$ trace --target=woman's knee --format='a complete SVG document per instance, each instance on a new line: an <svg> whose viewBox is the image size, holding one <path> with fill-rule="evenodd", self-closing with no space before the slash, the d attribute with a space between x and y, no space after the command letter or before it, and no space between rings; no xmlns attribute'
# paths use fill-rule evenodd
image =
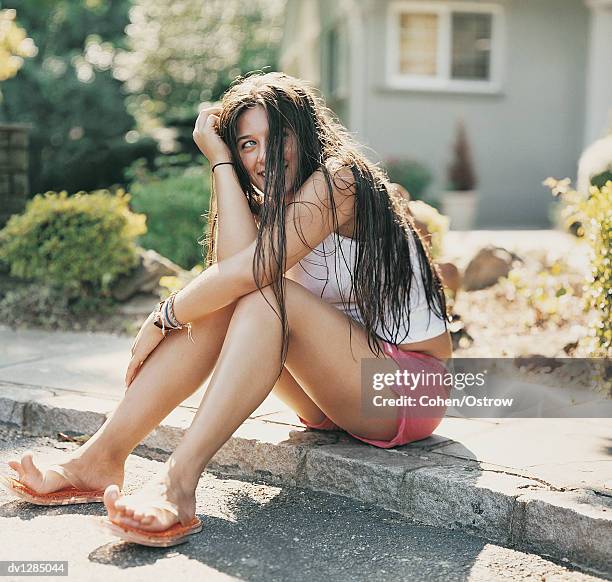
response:
<svg viewBox="0 0 612 582"><path fill-rule="evenodd" d="M227 332L236 305L235 303L208 314L204 317L191 322L192 328L192 336L197 345L200 345L202 341L207 345L214 340L222 341ZM187 341L188 331L184 329L176 332L171 332L171 335L180 335Z"/></svg>
<svg viewBox="0 0 612 582"><path fill-rule="evenodd" d="M271 285L269 285L260 289L256 289L251 292L244 295L237 300L236 304L236 308L241 310L266 309L273 309L277 310L278 302ZM285 291L285 304L287 299L287 294Z"/></svg>
<svg viewBox="0 0 612 582"><path fill-rule="evenodd" d="M261 289L257 289L241 297L236 303L236 310L242 313L256 313L266 316L278 319L280 315L278 300L271 285L269 285ZM285 279L284 302L287 319L290 328L295 317L296 310L300 303L300 293L306 291L303 286L289 279Z"/></svg>

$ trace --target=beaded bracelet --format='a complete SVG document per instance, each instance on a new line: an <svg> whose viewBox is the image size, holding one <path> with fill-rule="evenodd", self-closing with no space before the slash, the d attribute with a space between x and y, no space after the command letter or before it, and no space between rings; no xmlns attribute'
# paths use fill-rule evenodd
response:
<svg viewBox="0 0 612 582"><path fill-rule="evenodd" d="M195 343L192 336L192 326L191 322L183 324L179 322L174 313L173 305L175 297L178 292L174 291L166 300L160 301L158 306L154 313L154 317L153 321L154 325L161 329L164 337L169 333L169 331L187 328L188 332L188 336L191 341Z"/></svg>

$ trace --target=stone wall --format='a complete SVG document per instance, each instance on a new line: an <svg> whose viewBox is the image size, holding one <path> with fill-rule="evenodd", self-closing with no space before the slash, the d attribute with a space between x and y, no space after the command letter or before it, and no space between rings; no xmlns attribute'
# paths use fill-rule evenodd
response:
<svg viewBox="0 0 612 582"><path fill-rule="evenodd" d="M28 173L28 147L30 126L19 124L0 125L0 228L3 227L12 214L23 212L29 194Z"/></svg>

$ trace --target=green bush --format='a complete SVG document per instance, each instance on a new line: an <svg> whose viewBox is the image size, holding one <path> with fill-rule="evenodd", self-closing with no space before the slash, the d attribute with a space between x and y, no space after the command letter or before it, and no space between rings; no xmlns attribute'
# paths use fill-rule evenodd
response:
<svg viewBox="0 0 612 582"><path fill-rule="evenodd" d="M145 214L147 218L147 233L138 241L142 246L156 251L186 269L191 269L197 264L203 264L205 250L200 242L204 237L207 223L205 216L209 208L210 194L210 183L208 171L200 166L174 172L165 178L160 178L143 167L132 171L136 178L131 187L131 206L137 212Z"/></svg>
<svg viewBox="0 0 612 582"><path fill-rule="evenodd" d="M599 188L603 187L608 181L612 181L612 170L607 170L592 177L591 180L591 184Z"/></svg>
<svg viewBox="0 0 612 582"><path fill-rule="evenodd" d="M90 298L79 297L71 299L58 289L39 284L25 284L15 285L4 294L0 293L0 317L3 323L14 329L25 327L67 331L82 330L99 331L104 323L109 321L115 310L115 305L111 297L98 296Z"/></svg>
<svg viewBox="0 0 612 582"><path fill-rule="evenodd" d="M391 182L398 183L408 190L412 200L426 199L425 192L432 180L432 175L429 169L419 162L411 160L391 158L385 162L384 166Z"/></svg>
<svg viewBox="0 0 612 582"><path fill-rule="evenodd" d="M448 231L449 223L449 219L432 206L420 200L410 202L409 207L415 219L425 224L429 233L430 251L433 259L438 260L442 254L444 237Z"/></svg>
<svg viewBox="0 0 612 582"><path fill-rule="evenodd" d="M82 192L69 197L66 192L48 192L29 201L23 213L11 217L4 229L0 231L0 260L7 264L13 277L38 282L61 292L66 296L85 306L87 299L110 295L111 284L121 275L132 269L138 260L135 238L146 231L145 217L133 214L128 208L129 196L121 189L114 194L104 191L97 191L89 194Z"/></svg>
<svg viewBox="0 0 612 582"><path fill-rule="evenodd" d="M477 180L473 166L470 148L465 127L463 120L458 122L455 140L453 147L453 158L448 168L447 185L447 189L451 191L470 191L475 189L477 185Z"/></svg>
<svg viewBox="0 0 612 582"><path fill-rule="evenodd" d="M551 188L554 195L560 197L562 204L561 216L567 226L579 223L577 236L583 236L590 246L591 256L591 276L586 289L587 306L595 315L592 325L591 334L593 355L608 357L612 355L612 262L610 256L612 245L612 181L608 181L601 187L591 186L588 193L578 192L570 188L568 179L560 181L550 178L544 182Z"/></svg>

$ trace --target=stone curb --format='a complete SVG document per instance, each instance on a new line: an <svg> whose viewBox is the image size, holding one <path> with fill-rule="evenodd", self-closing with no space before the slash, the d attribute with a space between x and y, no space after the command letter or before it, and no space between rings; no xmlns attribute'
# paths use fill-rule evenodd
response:
<svg viewBox="0 0 612 582"><path fill-rule="evenodd" d="M346 496L396 511L420 523L453 529L463 529L492 541L574 563L601 573L612 572L612 498L586 490L554 491L535 479L513 474L511 469L439 454L422 444L414 443L414 449L384 450L357 443L345 434L303 430L286 424L258 419L248 419L214 457L208 468L228 475L264 480L273 484L300 486ZM54 436L62 430L91 434L101 426L117 402L108 398L96 398L69 391L0 383L0 423L8 424L28 434ZM177 445L194 415L194 410L179 407L143 441L140 449L147 455L167 456Z"/></svg>

